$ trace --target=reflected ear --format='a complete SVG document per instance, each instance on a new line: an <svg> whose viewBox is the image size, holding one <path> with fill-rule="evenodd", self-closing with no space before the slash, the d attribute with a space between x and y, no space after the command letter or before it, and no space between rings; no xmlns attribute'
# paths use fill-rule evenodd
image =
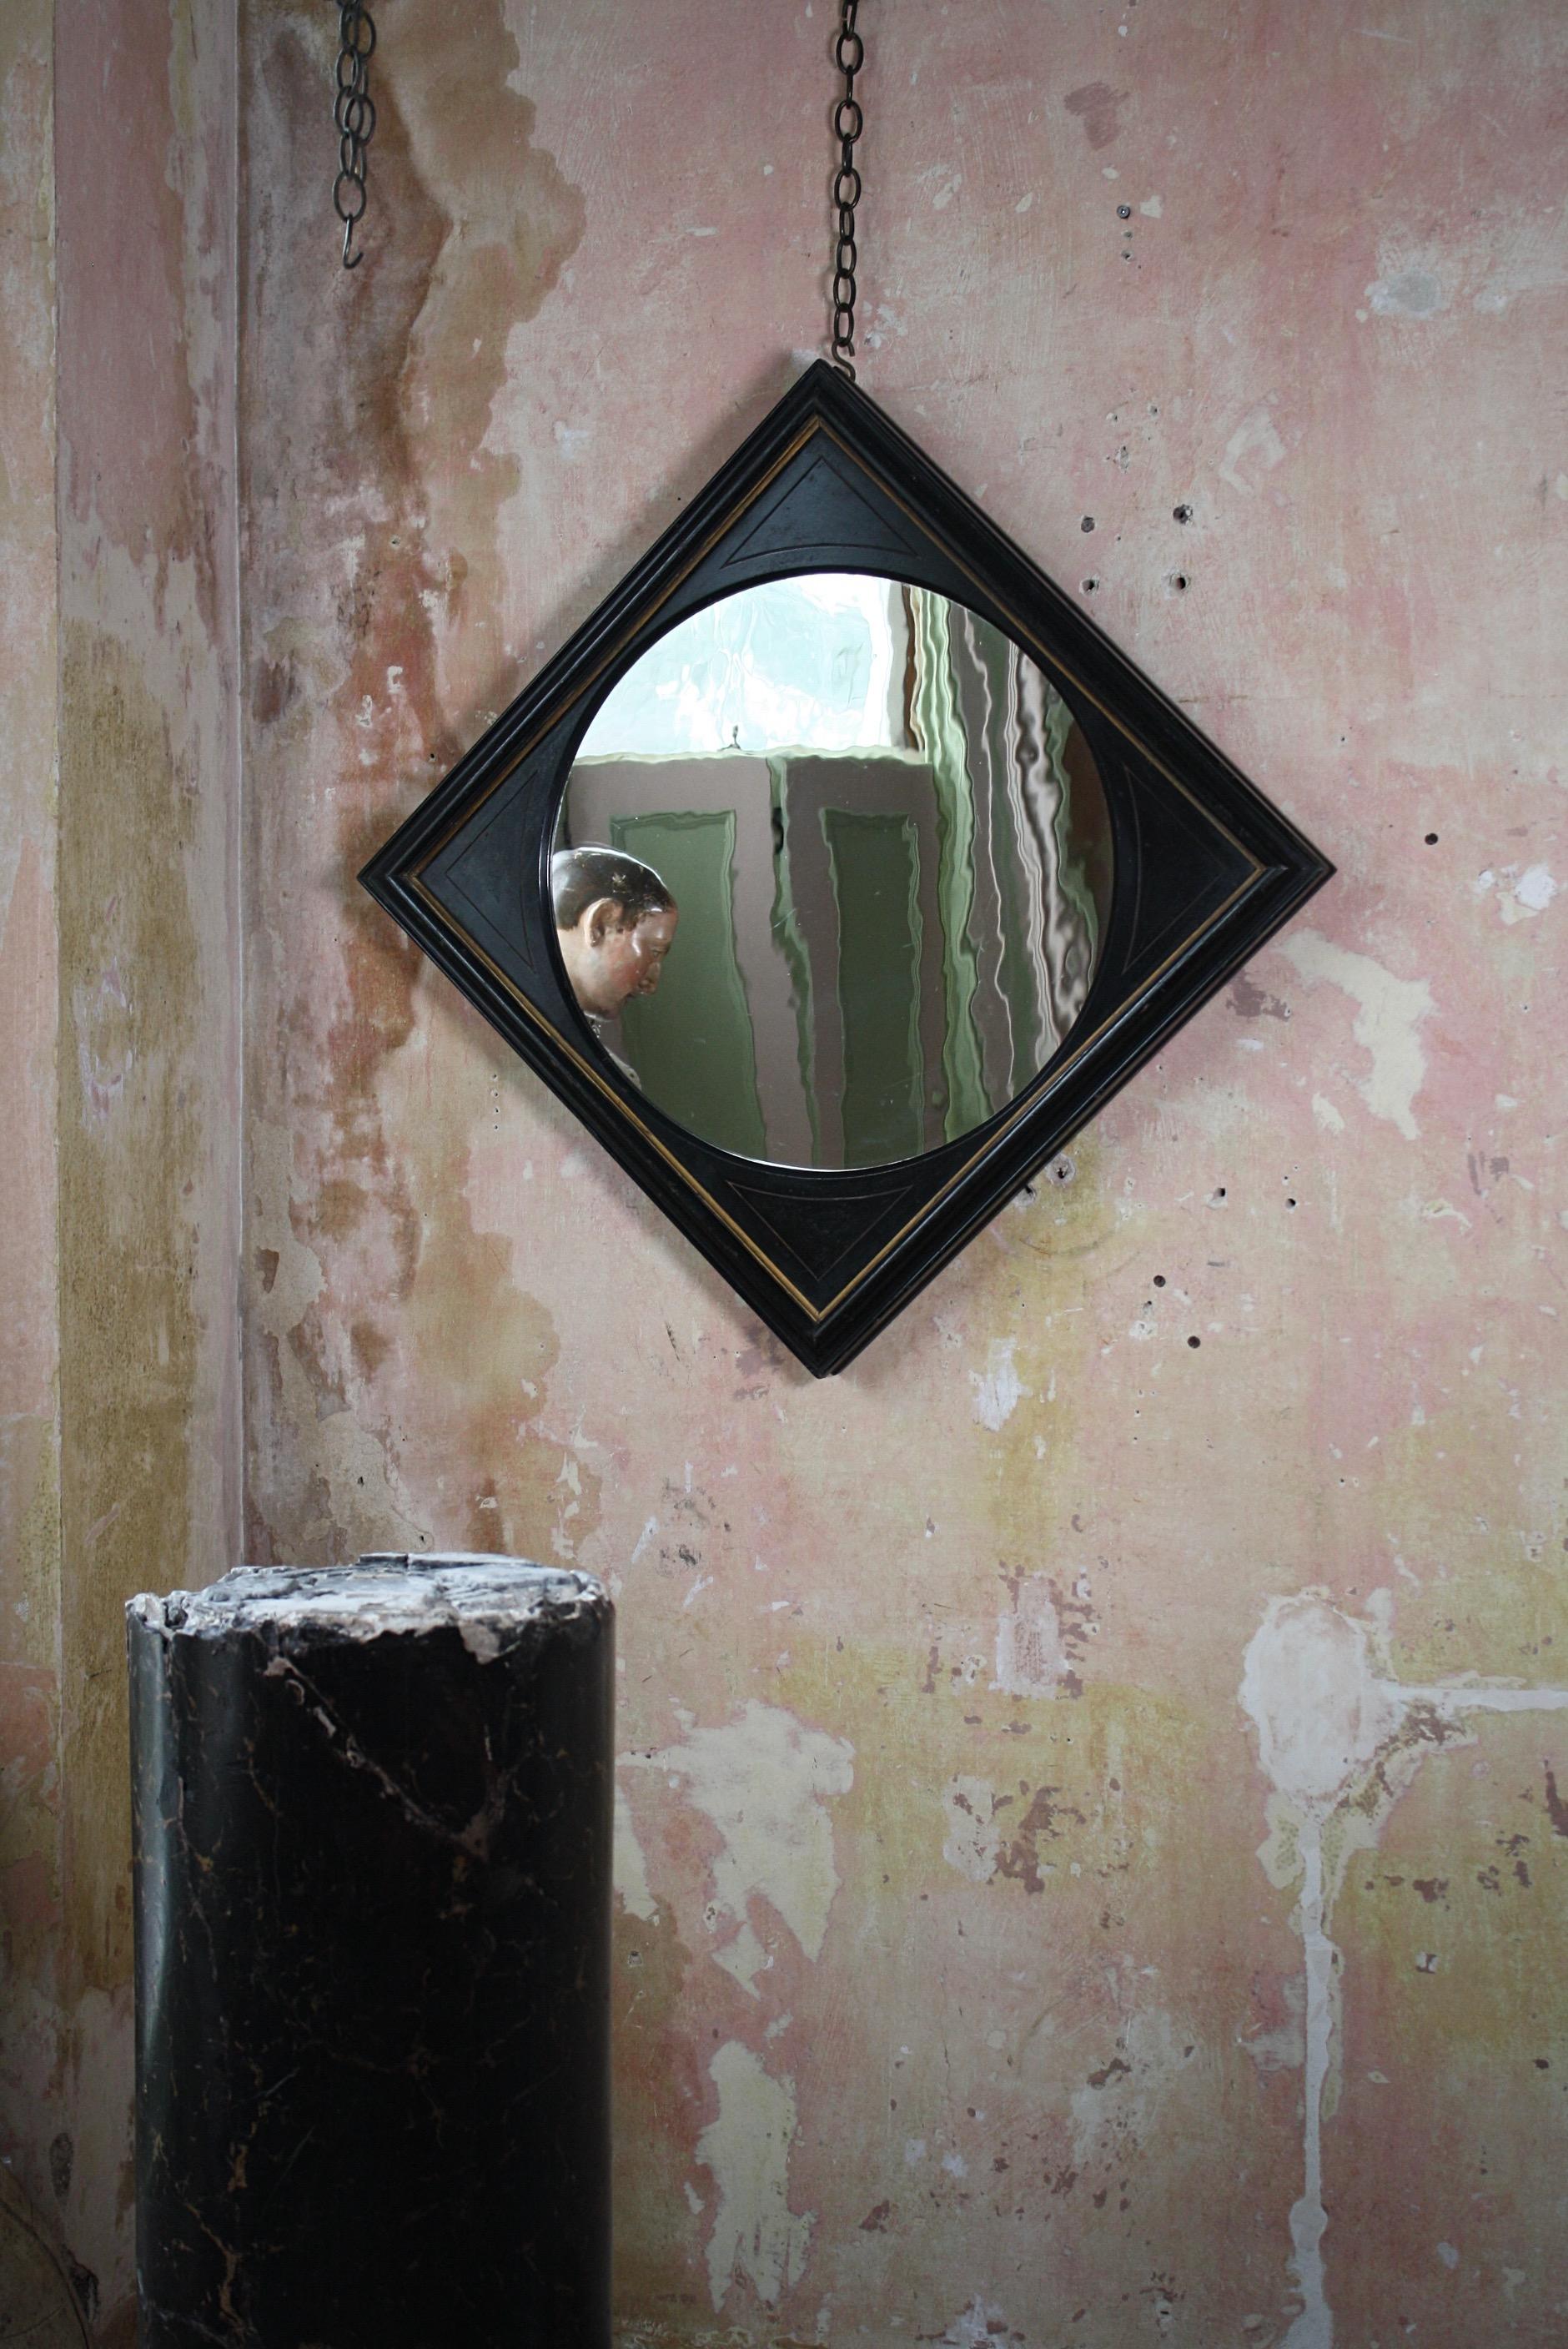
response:
<svg viewBox="0 0 1568 2349"><path fill-rule="evenodd" d="M614 899L606 896L592 902L580 916L578 926L591 947L599 947L608 934L618 927L619 908Z"/></svg>

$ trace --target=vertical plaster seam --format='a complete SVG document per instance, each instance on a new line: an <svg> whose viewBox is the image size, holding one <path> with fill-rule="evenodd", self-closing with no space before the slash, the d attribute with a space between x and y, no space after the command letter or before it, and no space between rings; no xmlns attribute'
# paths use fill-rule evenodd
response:
<svg viewBox="0 0 1568 2349"><path fill-rule="evenodd" d="M242 242L242 160L240 126L241 0L230 0L228 14L232 41L229 81L230 238L228 346L231 401L228 455L233 659L231 701L232 845L229 881L233 894L235 949L229 998L234 1043L233 1112L236 1120L234 1171L236 1234L231 1374L234 1381L235 1406L231 1417L232 1453L224 1478L231 1555L222 1566L242 1563L245 1516L244 1488L249 1436L245 1372L245 1277L250 1226L250 1183L246 1115L248 1092L246 869L244 850L248 801L242 698L247 667L244 607L242 603L240 343Z"/></svg>
<svg viewBox="0 0 1568 2349"><path fill-rule="evenodd" d="M59 1041L65 1032L58 877L61 861L62 762L65 715L64 549L65 523L59 418L60 339L57 174L60 79L57 66L59 28L57 6L51 18L48 188L52 326L55 617L55 718L51 768L55 876L53 900L56 1005L56 1089L53 1108L53 1298L56 1339L53 1372L53 1437L57 1504L54 1568L52 1644L56 1689L52 1725L56 1786L64 1787L66 1773L64 1575L64 1355L60 1340L65 1317L65 1275L62 1191L59 1174L63 1088L58 1081ZM61 1826L57 1817L55 1842L57 1875L63 1867Z"/></svg>

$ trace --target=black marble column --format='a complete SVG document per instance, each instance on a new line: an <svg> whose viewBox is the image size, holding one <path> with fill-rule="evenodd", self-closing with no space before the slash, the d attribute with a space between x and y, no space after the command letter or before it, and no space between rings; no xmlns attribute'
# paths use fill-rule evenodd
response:
<svg viewBox="0 0 1568 2349"><path fill-rule="evenodd" d="M239 1569L201 1592L137 1599L129 1606L135 1839L138 2250L143 2349L220 2343L298 2349L609 2349L609 1958L614 1610L592 1578L500 1557L376 1557L339 1569Z"/></svg>

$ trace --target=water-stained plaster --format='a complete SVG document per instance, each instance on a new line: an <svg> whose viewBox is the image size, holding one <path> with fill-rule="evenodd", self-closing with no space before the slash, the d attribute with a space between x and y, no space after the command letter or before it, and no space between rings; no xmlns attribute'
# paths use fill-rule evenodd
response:
<svg viewBox="0 0 1568 2349"><path fill-rule="evenodd" d="M14 1773L12 1833L29 1821L7 1964L5 2150L101 2344L128 2339L130 2273L130 1970L122 1599L156 1570L203 1580L231 1555L239 1518L237 836L233 263L234 26L193 6L83 8L59 1L6 15L5 61L5 500L25 542L6 577L7 650L30 657L21 694L6 660L6 743L28 822L6 881L5 988L22 988L17 1094L2 1123L22 1181L15 1228L27 1259L7 1272L7 1316L31 1397L5 1397L7 1444L25 1515L5 1619L35 1650L6 1723L26 1723L33 1761ZM26 258L45 318L27 315ZM24 450L24 425L47 435L37 456Z"/></svg>
<svg viewBox="0 0 1568 2349"><path fill-rule="evenodd" d="M209 14L116 5L67 59L59 120L105 151L63 166L58 557L34 502L0 516L70 623L63 790L108 748L125 797L61 802L57 878L51 693L23 689L24 823L0 843L5 996L34 1045L4 1134L41 1201L43 1316L8 1421L25 1584L7 1627L23 2023L7 2048L27 2191L93 2267L124 2282L122 1917L113 1908L111 1616L172 1530L168 1583L229 1563L223 1280L242 1259L250 1555L306 1562L375 1546L514 1549L603 1574L620 1604L623 1899L617 1916L618 2302L627 2345L1006 2340L1439 2348L1553 2336L1567 2281L1551 2163L1563 2064L1560 626L1548 362L1562 220L1544 171L1562 25L1536 0L1500 16L1399 0L1375 27L1340 6L892 11L869 45L864 380L1229 751L1334 854L1342 878L843 1379L814 1388L353 886L362 859L764 411L818 335L825 238L824 11L803 5L739 47L718 0L668 13L487 0L453 28L402 0L381 9L366 261L350 279L309 191L330 79L331 15L281 0L241 9L247 1118L242 1248L226 1221L222 42ZM6 182L7 482L49 433L46 244ZM55 1475L54 1292L85 1413ZM48 1241L57 1132L69 1137L72 1227ZM4 605L47 668L43 595ZM112 121L82 77L127 53Z"/></svg>
<svg viewBox="0 0 1568 2349"><path fill-rule="evenodd" d="M0 800L0 1916L4 1921L4 1979L0 1988L0 2275L19 2323L37 2323L43 2340L80 2339L54 2223L48 2147L61 2122L46 2103L57 2078L60 1893L58 1323L56 1305L57 967L56 818L57 540L55 512L55 198L52 138L52 6L35 0L0 16L0 741L5 742L5 790Z"/></svg>

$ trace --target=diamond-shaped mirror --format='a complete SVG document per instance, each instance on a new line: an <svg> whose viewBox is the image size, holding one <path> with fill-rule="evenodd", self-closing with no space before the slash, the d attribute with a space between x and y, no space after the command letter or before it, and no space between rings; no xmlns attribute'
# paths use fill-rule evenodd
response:
<svg viewBox="0 0 1568 2349"><path fill-rule="evenodd" d="M851 382L820 363L792 389L689 509L365 869L364 884L813 1371L840 1369L1329 874L1330 865Z"/></svg>

